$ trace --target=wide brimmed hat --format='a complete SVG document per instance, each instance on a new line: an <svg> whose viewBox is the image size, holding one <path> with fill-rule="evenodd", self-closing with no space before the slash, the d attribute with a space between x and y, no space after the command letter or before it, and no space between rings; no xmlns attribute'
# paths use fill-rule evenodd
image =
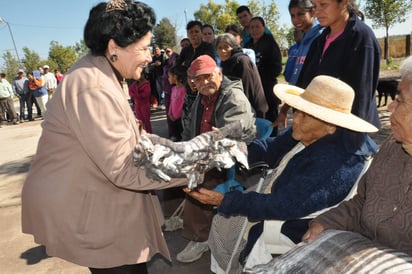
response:
<svg viewBox="0 0 412 274"><path fill-rule="evenodd" d="M305 90L295 86L286 84L276 84L273 89L276 95L287 104L301 111L309 114L323 121L358 132L374 132L379 131L375 126L356 116L351 113L354 96L354 91L349 85L336 78L329 76L321 75L314 78Z"/></svg>

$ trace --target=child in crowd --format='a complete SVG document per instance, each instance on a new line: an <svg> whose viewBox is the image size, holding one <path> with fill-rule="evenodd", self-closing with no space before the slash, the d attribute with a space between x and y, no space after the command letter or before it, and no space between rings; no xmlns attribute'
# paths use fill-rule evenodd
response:
<svg viewBox="0 0 412 274"><path fill-rule="evenodd" d="M147 75L143 72L139 80L133 82L129 89L129 93L130 97L134 100L135 110L135 115L143 124L144 129L149 133L152 133L152 129L150 120L151 94L151 88L150 83L147 79Z"/></svg>
<svg viewBox="0 0 412 274"><path fill-rule="evenodd" d="M187 73L185 67L178 65L171 68L168 73L168 79L170 84L173 85L171 91L170 105L169 110L167 114L169 118L172 122L171 135L171 139L174 141L180 141L182 138L181 134L183 130L182 122L181 121L183 104L186 93L185 82L186 84L186 77Z"/></svg>

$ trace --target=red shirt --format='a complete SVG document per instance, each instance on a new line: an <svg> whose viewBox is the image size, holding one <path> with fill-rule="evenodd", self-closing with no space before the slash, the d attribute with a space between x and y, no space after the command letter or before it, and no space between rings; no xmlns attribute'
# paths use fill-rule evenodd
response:
<svg viewBox="0 0 412 274"><path fill-rule="evenodd" d="M215 94L210 97L206 96L202 96L201 103L203 107L203 111L201 119L200 128L200 134L203 133L207 132L212 130L212 123L211 123L213 111L215 106L215 103L218 97L219 93L219 91L218 90Z"/></svg>

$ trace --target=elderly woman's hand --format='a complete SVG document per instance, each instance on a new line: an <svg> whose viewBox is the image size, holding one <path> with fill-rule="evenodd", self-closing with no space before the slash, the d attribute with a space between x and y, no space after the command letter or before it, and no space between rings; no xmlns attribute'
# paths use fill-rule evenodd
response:
<svg viewBox="0 0 412 274"><path fill-rule="evenodd" d="M207 204L211 205L218 206L220 205L224 197L224 195L219 192L214 191L203 188L199 188L196 190L192 190L188 188L184 188L183 190L190 196L195 199L204 204Z"/></svg>
<svg viewBox="0 0 412 274"><path fill-rule="evenodd" d="M316 221L312 221L309 226L309 228L306 232L302 237L302 241L310 243L317 239L317 238L321 232L325 230L324 226L320 223Z"/></svg>

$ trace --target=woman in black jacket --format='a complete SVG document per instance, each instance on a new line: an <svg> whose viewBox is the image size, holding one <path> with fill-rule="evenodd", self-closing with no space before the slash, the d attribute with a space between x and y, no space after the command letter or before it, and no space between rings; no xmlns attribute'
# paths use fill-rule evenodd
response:
<svg viewBox="0 0 412 274"><path fill-rule="evenodd" d="M263 118L265 114L268 110L268 106L258 71L256 66L248 56L244 54L241 48L237 43L233 35L229 33L224 33L226 34L219 35L216 40L216 46L217 52L221 61L222 73L227 76L241 79L242 81L244 92L256 114L256 117Z"/></svg>
<svg viewBox="0 0 412 274"><path fill-rule="evenodd" d="M265 118L273 122L276 120L278 115L278 105L280 104L280 100L273 94L273 88L277 83L277 78L280 74L282 70L282 59L280 49L273 36L265 32L265 20L261 17L253 17L250 22L249 32L250 32L252 39L245 46L246 48L250 48L254 50L256 55L256 65L258 69L264 91L269 108ZM271 135L277 135L277 130L275 127Z"/></svg>

